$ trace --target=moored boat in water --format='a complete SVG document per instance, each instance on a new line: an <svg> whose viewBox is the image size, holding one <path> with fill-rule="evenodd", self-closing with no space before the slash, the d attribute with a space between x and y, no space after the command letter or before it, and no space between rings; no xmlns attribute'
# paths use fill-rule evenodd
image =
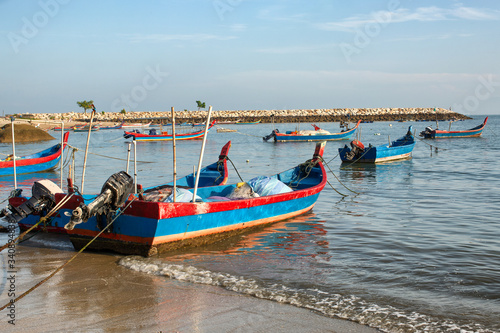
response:
<svg viewBox="0 0 500 333"><path fill-rule="evenodd" d="M123 136L127 139L131 138L136 141L170 141L174 139L172 133L164 132L157 133L156 129L152 129L148 134L145 133L125 131ZM198 139L202 138L205 132L204 130L194 131L196 132L184 133L179 133L175 135L175 140L187 140ZM213 121L208 128L209 130L215 125L216 121Z"/></svg>
<svg viewBox="0 0 500 333"><path fill-rule="evenodd" d="M289 142L312 141L323 141L344 140L349 139L355 132L358 128L361 121L360 119L352 129L347 128L339 133L331 133L318 127L314 125L315 130L289 131L285 133L281 133L276 129L272 131L272 133L262 138L265 142L273 138L275 142Z"/></svg>
<svg viewBox="0 0 500 333"><path fill-rule="evenodd" d="M156 192L144 193L143 197L129 194L131 186L131 178L124 172L112 175L105 184L100 196L94 201L81 206L72 211L72 218L66 226L74 247L78 250L85 246L95 250L106 250L126 254L138 254L146 256L179 248L204 244L232 235L240 233L251 228L297 216L312 209L327 180L322 160L325 142L317 143L313 158L290 169L270 177L257 177L245 183L201 188L196 191L186 189L181 193L186 200L170 202L171 195L165 200L158 200ZM108 191L111 187L117 190ZM102 210L102 206L109 209Z"/></svg>
<svg viewBox="0 0 500 333"><path fill-rule="evenodd" d="M15 165L17 174L21 174L37 172L49 170L57 166L60 160L62 151L63 151L67 144L69 132L65 132L63 139L63 144L59 143L42 151L29 155L18 157L16 157ZM0 161L0 176L10 175L14 175L14 161L12 156L10 156L5 159Z"/></svg>
<svg viewBox="0 0 500 333"><path fill-rule="evenodd" d="M451 122L449 130L444 130L434 129L430 126L425 128L419 135L424 138L429 138L433 139L442 138L452 138L475 137L480 137L487 123L488 117L486 117L483 122L483 123L473 128L467 130L463 130L451 131Z"/></svg>
<svg viewBox="0 0 500 333"><path fill-rule="evenodd" d="M6 215L8 220L18 224L21 230L27 230L37 224L42 217L55 206L61 203L70 196L69 201L60 208L71 211L83 203L87 203L93 200L97 194L83 194L75 193L73 188L68 189L68 193L64 193L62 189L52 182L45 179L46 180L35 181L32 188L32 198L28 198L20 195L9 198L9 204L8 208L9 212L5 210L3 215ZM219 157L217 161L201 169L199 180L199 187L223 185L227 183L229 173L227 165L228 152L231 146L231 141L228 141L222 148ZM62 211L57 210L54 215L43 224L36 227L36 229L43 229L48 232L55 233L67 233L63 226L69 222L71 214L66 214ZM192 173L176 180L176 186L183 188L194 188L196 174ZM157 193L158 198L164 197L163 188L170 189L173 185L173 181L165 184L146 188L143 190L145 194L153 192ZM23 204L29 206L24 208L18 208ZM29 200L31 204L26 204Z"/></svg>
<svg viewBox="0 0 500 333"><path fill-rule="evenodd" d="M369 145L367 148L358 140L351 141L349 148L346 144L343 148L339 148L339 155L342 161L342 162L353 163L375 163L392 161L410 158L415 144L415 139L412 133L413 128L410 126L405 136L402 137L388 144L376 146Z"/></svg>

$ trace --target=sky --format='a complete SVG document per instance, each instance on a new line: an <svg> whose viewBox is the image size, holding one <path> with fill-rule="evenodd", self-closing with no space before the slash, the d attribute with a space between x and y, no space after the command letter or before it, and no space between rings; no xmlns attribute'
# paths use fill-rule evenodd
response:
<svg viewBox="0 0 500 333"><path fill-rule="evenodd" d="M142 111L197 110L197 100L216 110L247 110L417 107L443 107L466 115L500 114L500 0L457 1L397 0L371 1L319 0L168 0L164 1L94 0L0 0L0 110L5 114L52 112L82 112L76 101L93 100L98 112Z"/></svg>

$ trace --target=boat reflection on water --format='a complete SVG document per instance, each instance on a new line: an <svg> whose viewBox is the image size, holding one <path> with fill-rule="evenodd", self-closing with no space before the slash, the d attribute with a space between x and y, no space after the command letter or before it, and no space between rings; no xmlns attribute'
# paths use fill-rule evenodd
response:
<svg viewBox="0 0 500 333"><path fill-rule="evenodd" d="M24 194L27 195L31 194L31 189L34 182L38 180L44 179L48 179L50 180L59 186L60 184L60 173L56 170L50 170L48 171L17 175L17 184L18 188L23 189ZM14 188L14 176L0 176L0 192L1 198L7 198L9 194Z"/></svg>
<svg viewBox="0 0 500 333"><path fill-rule="evenodd" d="M401 175L407 175L413 172L413 161L411 160L404 160L374 164L364 163L356 163L344 165L342 166L339 174L342 181L348 184L352 183L357 184L363 184L366 186L365 182L368 180L371 183L383 182L389 178L397 177L401 177Z"/></svg>

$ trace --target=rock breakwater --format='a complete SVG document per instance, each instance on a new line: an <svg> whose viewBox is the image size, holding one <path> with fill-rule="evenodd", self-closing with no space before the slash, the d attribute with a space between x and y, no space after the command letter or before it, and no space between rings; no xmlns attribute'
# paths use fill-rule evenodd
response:
<svg viewBox="0 0 500 333"><path fill-rule="evenodd" d="M442 108L344 108L340 109L302 109L280 110L245 110L229 111L213 110L212 118L222 122L236 121L249 122L260 121L264 123L274 122L281 123L310 122L335 122L348 120L352 122L357 120L372 121L387 121L450 120L470 119L470 117ZM118 122L123 120L127 122L146 122L150 121L159 122L169 122L171 111L133 111L135 112L118 113L104 112L96 114L96 121ZM68 113L36 113L28 115L34 119L43 120L88 121L91 113L86 114L70 112ZM207 110L198 111L175 111L176 122L203 122L206 118Z"/></svg>

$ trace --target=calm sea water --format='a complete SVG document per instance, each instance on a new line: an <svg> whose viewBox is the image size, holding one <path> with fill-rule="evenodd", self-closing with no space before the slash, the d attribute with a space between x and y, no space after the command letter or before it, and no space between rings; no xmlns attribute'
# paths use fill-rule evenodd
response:
<svg viewBox="0 0 500 333"><path fill-rule="evenodd" d="M315 310L327 316L345 318L390 332L500 332L500 189L499 149L500 116L491 116L482 137L418 141L411 160L375 165L342 165L337 155L338 149L349 141L327 143L324 158L328 162L330 183L321 194L315 207L311 212L217 244L152 258L125 256L118 263L131 269L199 284L211 284L241 293ZM270 124L255 125L221 125L226 128L237 129L237 133L217 133L213 128L208 137L204 165L215 161L223 144L231 139L233 145L228 155L245 181L260 174L274 174L309 159L314 150L315 143L266 143L260 138L273 130ZM109 175L125 167L127 146L120 130L95 132L91 140L84 189L85 193L98 192ZM138 163L138 180L145 186L159 184L172 179L172 144L168 142L137 143L137 159L143 163ZM379 122L361 125L361 139L363 143L382 144L402 136L411 124L417 133L433 122ZM200 153L201 141L177 142L177 172L179 177L192 171ZM86 133L71 133L69 144L82 149L76 152L77 185L81 186L82 164ZM18 184L28 196L33 180L38 177L59 181L59 172L19 176ZM46 148L55 142L17 145L17 156ZM473 120L452 123L452 129L466 129L480 124L485 117L475 116ZM0 182L0 200L5 199L12 188L12 177L1 177ZM321 123L321 127L333 132L338 132L338 123ZM294 130L297 124L278 124L279 131ZM230 182L238 182L239 178L231 165ZM10 153L10 145L1 144L0 153ZM309 124L300 124L301 129L313 129ZM441 128L448 128L448 123L441 122Z"/></svg>

